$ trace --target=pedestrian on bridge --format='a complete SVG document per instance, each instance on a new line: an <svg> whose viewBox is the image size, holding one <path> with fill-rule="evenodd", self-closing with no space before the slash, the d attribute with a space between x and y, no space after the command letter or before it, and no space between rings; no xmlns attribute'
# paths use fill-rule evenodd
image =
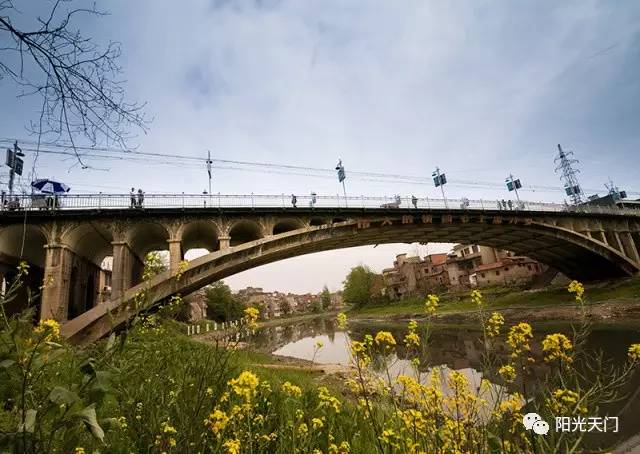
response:
<svg viewBox="0 0 640 454"><path fill-rule="evenodd" d="M135 193L135 189L132 187L130 192L131 208L135 208L137 204L136 199Z"/></svg>
<svg viewBox="0 0 640 454"><path fill-rule="evenodd" d="M292 206L295 208L297 208L297 197L293 194L292 193L291 202Z"/></svg>
<svg viewBox="0 0 640 454"><path fill-rule="evenodd" d="M503 198L501 202L502 206L502 209L505 210L507 209L507 204L505 200Z"/></svg>
<svg viewBox="0 0 640 454"><path fill-rule="evenodd" d="M137 202L138 208L142 208L143 207L144 197L144 192L139 187L137 198L138 198Z"/></svg>
<svg viewBox="0 0 640 454"><path fill-rule="evenodd" d="M512 210L513 208L513 204L512 200L508 200L508 204L509 210Z"/></svg>
<svg viewBox="0 0 640 454"><path fill-rule="evenodd" d="M413 194L411 200L411 201L415 209L419 208L417 206L418 199Z"/></svg>

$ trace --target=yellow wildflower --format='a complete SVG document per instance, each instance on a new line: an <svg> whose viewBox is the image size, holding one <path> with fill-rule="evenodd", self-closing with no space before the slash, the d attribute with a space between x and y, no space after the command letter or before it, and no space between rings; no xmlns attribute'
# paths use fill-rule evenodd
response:
<svg viewBox="0 0 640 454"><path fill-rule="evenodd" d="M517 325L512 326L508 333L507 342L512 350L511 356L514 358L526 351L530 351L529 341L533 336L531 327L528 323L522 322Z"/></svg>
<svg viewBox="0 0 640 454"><path fill-rule="evenodd" d="M312 426L314 430L316 430L321 429L324 425L322 419L318 418L313 418L312 421Z"/></svg>
<svg viewBox="0 0 640 454"><path fill-rule="evenodd" d="M544 360L548 362L556 360L556 359L563 360L568 363L572 362L573 358L569 355L573 348L572 343L564 334L557 333L555 334L551 334L546 336L542 343L544 358Z"/></svg>
<svg viewBox="0 0 640 454"><path fill-rule="evenodd" d="M321 341L317 341L315 345L315 347L317 350L321 349L324 345L325 344Z"/></svg>
<svg viewBox="0 0 640 454"><path fill-rule="evenodd" d="M587 414L587 408L580 404L580 397L578 393L574 391L566 389L557 389L552 393L551 397L547 400L547 404L551 411L556 416L567 416L577 413Z"/></svg>
<svg viewBox="0 0 640 454"><path fill-rule="evenodd" d="M375 341L377 345L386 346L394 346L396 345L396 341L392 334L390 332L386 331L380 331L376 334L375 339Z"/></svg>
<svg viewBox="0 0 640 454"><path fill-rule="evenodd" d="M340 313L337 314L337 324L339 329L343 329L344 330L347 326L347 317L345 313L340 312Z"/></svg>
<svg viewBox="0 0 640 454"><path fill-rule="evenodd" d="M430 316L435 314L437 308L439 303L439 299L437 295L429 294L425 302L425 312Z"/></svg>
<svg viewBox="0 0 640 454"><path fill-rule="evenodd" d="M259 315L259 310L253 307L249 307L244 310L244 319L249 329L254 330L257 328L257 322Z"/></svg>
<svg viewBox="0 0 640 454"><path fill-rule="evenodd" d="M493 312L491 316L487 321L486 328L485 326L486 333L488 337L494 337L499 335L501 326L504 324L504 318L501 314L497 312Z"/></svg>
<svg viewBox="0 0 640 454"><path fill-rule="evenodd" d="M237 439L231 439L223 443L223 447L227 449L227 454L239 454L240 452L240 447L241 445L239 440Z"/></svg>
<svg viewBox="0 0 640 454"><path fill-rule="evenodd" d="M501 401L499 407L500 413L504 414L508 412L515 413L521 409L525 401L521 394L517 393L514 393L507 398Z"/></svg>
<svg viewBox="0 0 640 454"><path fill-rule="evenodd" d="M60 326L58 322L52 319L47 319L45 320L41 320L38 325L34 329L34 333L39 336L44 334L43 341L51 341L59 338L60 334Z"/></svg>
<svg viewBox="0 0 640 454"><path fill-rule="evenodd" d="M85 451L83 447L76 447L75 450L75 454L85 454Z"/></svg>
<svg viewBox="0 0 640 454"><path fill-rule="evenodd" d="M631 344L628 350L628 354L629 358L633 361L636 361L640 359L640 344Z"/></svg>
<svg viewBox="0 0 640 454"><path fill-rule="evenodd" d="M569 284L568 289L568 291L575 294L575 298L576 302L582 302L582 297L584 293L584 286L579 282L574 280Z"/></svg>
<svg viewBox="0 0 640 454"><path fill-rule="evenodd" d="M320 409L325 407L332 408L337 413L339 413L341 409L341 404L339 400L335 397L331 396L327 388L323 386L318 388L318 397L320 401L319 405Z"/></svg>
<svg viewBox="0 0 640 454"><path fill-rule="evenodd" d="M124 429L125 429L128 427L126 417L124 416L120 416L117 420L119 428Z"/></svg>
<svg viewBox="0 0 640 454"><path fill-rule="evenodd" d="M405 345L409 348L414 347L419 347L420 343L420 338L416 332L414 331L409 331L405 336L404 341Z"/></svg>
<svg viewBox="0 0 640 454"><path fill-rule="evenodd" d="M408 324L408 330L410 331L414 331L417 329L418 325L418 323L414 320L410 320Z"/></svg>
<svg viewBox="0 0 640 454"><path fill-rule="evenodd" d="M301 423L298 427L297 431L300 436L303 436L307 434L308 432L308 427L306 423Z"/></svg>
<svg viewBox="0 0 640 454"><path fill-rule="evenodd" d="M259 380L257 376L251 372L245 370L236 378L229 381L229 384L236 395L243 397L248 403L256 394L256 389L259 384Z"/></svg>
<svg viewBox="0 0 640 454"><path fill-rule="evenodd" d="M292 397L300 397L302 394L301 388L295 385L294 385L287 381L287 382L283 383L282 387L282 391L286 394Z"/></svg>
<svg viewBox="0 0 640 454"><path fill-rule="evenodd" d="M332 454L349 454L350 452L350 444L346 441L342 441L339 447L336 444L332 443L329 445L329 453Z"/></svg>
<svg viewBox="0 0 640 454"><path fill-rule="evenodd" d="M512 365L508 364L499 368L498 372L499 374L506 383L511 383L515 380L516 376L516 371L515 369Z"/></svg>
<svg viewBox="0 0 640 454"><path fill-rule="evenodd" d="M230 419L228 415L224 412L218 409L211 413L208 418L204 421L206 427L210 429L214 435L218 436L224 429L228 423Z"/></svg>
<svg viewBox="0 0 640 454"><path fill-rule="evenodd" d="M473 290L470 295L471 297L472 302L473 302L479 307L483 305L483 297L480 291L478 290Z"/></svg>

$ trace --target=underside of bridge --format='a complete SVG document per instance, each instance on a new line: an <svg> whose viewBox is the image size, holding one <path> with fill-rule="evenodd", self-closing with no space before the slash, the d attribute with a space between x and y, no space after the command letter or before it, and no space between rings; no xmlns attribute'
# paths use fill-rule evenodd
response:
<svg viewBox="0 0 640 454"><path fill-rule="evenodd" d="M159 214L135 219L98 216L87 221L45 220L27 225L9 224L0 229L0 257L6 274L22 258L43 274L45 285L41 300L41 317L66 321L62 333L76 341L97 339L134 314L128 304L142 288L148 289L147 307L175 294L186 295L208 284L245 270L288 258L316 252L357 246L389 243L436 242L478 244L508 250L537 260L561 271L571 278L586 281L633 275L639 271L640 224L637 217L603 219L595 217L541 213L477 214L398 210L354 210L354 212L310 212L297 215L274 213L246 213L214 217L210 215ZM169 251L169 269L147 282L140 282L145 254L155 250ZM205 248L209 253L190 262L185 272L178 278L176 272L185 252L193 248ZM101 292L105 279L105 273L109 274L111 291L106 297ZM111 271L103 270L105 261L111 261Z"/></svg>

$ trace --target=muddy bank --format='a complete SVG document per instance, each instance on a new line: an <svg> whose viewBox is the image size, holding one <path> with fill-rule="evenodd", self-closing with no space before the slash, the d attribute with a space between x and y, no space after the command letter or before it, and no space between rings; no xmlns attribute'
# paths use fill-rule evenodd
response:
<svg viewBox="0 0 640 454"><path fill-rule="evenodd" d="M579 305L569 304L559 304L533 307L528 306L501 308L486 308L487 312L500 312L504 317L507 324L523 321L534 324L559 323L569 323L578 322L581 318L583 309ZM614 324L640 326L640 300L634 299L621 299L584 305L585 315L590 322L596 324ZM452 325L477 325L478 313L475 309L464 311L452 311L436 314L432 319L435 324ZM426 318L425 313L407 313L381 316L371 315L353 315L350 320L366 322L388 322L392 321L405 322L411 319L422 320Z"/></svg>

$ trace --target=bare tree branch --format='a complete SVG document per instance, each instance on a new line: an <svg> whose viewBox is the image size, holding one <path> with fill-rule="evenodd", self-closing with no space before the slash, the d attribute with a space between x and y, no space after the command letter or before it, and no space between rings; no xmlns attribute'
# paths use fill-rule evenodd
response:
<svg viewBox="0 0 640 454"><path fill-rule="evenodd" d="M19 88L18 97L38 95L42 98L42 114L37 125L31 124L29 130L40 137L44 135L70 143L80 165L87 168L76 148L76 142L82 138L88 141L90 146L101 144L117 145L126 148L126 141L130 139L129 130L133 127L146 133L148 122L143 113L144 105L127 101L124 92L124 81L118 78L122 71L118 63L121 54L120 43L110 42L102 49L89 38L84 37L72 24L87 16L101 16L106 15L94 6L90 8L72 8L62 12L63 6L72 4L74 0L56 0L45 19L38 17L34 29L26 30L14 25L20 13L10 0L0 0L0 82L7 78L13 80Z"/></svg>

